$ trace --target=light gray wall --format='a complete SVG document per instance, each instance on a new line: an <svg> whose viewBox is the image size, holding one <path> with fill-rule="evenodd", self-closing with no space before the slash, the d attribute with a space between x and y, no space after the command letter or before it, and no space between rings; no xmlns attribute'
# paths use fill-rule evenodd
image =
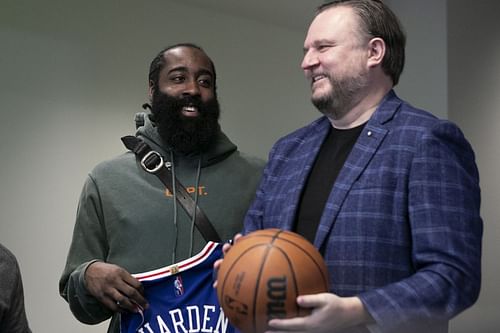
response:
<svg viewBox="0 0 500 333"><path fill-rule="evenodd" d="M448 58L449 78L449 118L458 123L474 147L480 174L482 193L482 214L484 221L483 252L483 281L481 294L477 304L453 322L453 333L480 332L498 332L500 325L500 293L499 282L500 226L499 222L500 180L499 174L500 166L500 22L497 17L500 12L500 2L493 0L470 1L464 0L448 0L448 36L449 54Z"/></svg>
<svg viewBox="0 0 500 333"><path fill-rule="evenodd" d="M0 241L11 249L19 258L24 280L28 315L34 332L103 332L106 325L91 327L78 323L72 316L66 303L58 296L57 285L70 241L78 197L85 175L98 162L123 152L119 137L133 132L133 115L145 100L147 71L150 60L160 48L175 42L192 41L204 47L217 65L219 94L223 110L222 125L228 135L246 152L265 157L273 142L280 136L316 118L318 114L309 103L309 90L299 67L306 28L295 30L216 12L188 7L181 1L168 0L72 1L1 0L0 9L0 38L2 45L0 56L0 108L2 123L0 134L0 152L3 158L0 173ZM408 34L408 63L396 92L417 106L425 108L442 117L447 117L447 100L446 0L403 1L391 0L394 10L400 15ZM492 280L487 280L479 304L463 320L476 325L479 317L475 315L493 303L481 301L495 290ZM485 246L485 271L491 272L487 279L492 279L497 266L490 260L499 247L497 230L496 242ZM493 188L495 178L488 161L479 159L483 182ZM476 126L465 134L481 133L480 138L472 142L480 152L493 145L494 137L488 139L489 146L478 140L485 138L482 126ZM493 214L493 197L484 194L491 201L489 214ZM490 121L491 131L500 125ZM311 14L317 1L302 0L311 2ZM457 6L466 6L464 0Z"/></svg>
<svg viewBox="0 0 500 333"><path fill-rule="evenodd" d="M446 17L446 0L421 0L417 1L403 0L386 0L385 2L389 5L400 19L407 33L406 59L405 67L399 83L395 89L399 96L416 106L427 110L441 118L447 118L448 105L447 94L447 47L446 38L447 34Z"/></svg>

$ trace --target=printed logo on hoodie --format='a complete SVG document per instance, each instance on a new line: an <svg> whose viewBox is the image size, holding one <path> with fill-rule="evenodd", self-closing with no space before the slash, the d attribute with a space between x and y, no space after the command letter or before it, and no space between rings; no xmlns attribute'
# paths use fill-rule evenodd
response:
<svg viewBox="0 0 500 333"><path fill-rule="evenodd" d="M204 186L199 186L198 189L198 195L200 196L204 196L208 195L208 192L205 191L206 187ZM196 191L196 187L192 186L188 186L190 187L186 187L187 192L191 194L195 193ZM173 195L169 189L165 189L165 196L168 197L173 197Z"/></svg>

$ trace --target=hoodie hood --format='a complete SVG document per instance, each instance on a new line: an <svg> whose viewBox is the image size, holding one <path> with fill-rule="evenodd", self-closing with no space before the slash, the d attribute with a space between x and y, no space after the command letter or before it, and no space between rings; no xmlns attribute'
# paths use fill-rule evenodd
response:
<svg viewBox="0 0 500 333"><path fill-rule="evenodd" d="M159 151L162 155L167 156L172 152L172 148L165 146L160 136L154 123L151 119L151 113L141 112L135 115L136 130L136 136L140 137L149 143L152 148ZM215 142L208 151L201 153L201 168L206 167L221 161L228 157L237 150L237 146L229 140L229 138L221 131L219 131ZM189 159L198 161L200 157L200 154L183 154L175 153L175 157L188 160Z"/></svg>

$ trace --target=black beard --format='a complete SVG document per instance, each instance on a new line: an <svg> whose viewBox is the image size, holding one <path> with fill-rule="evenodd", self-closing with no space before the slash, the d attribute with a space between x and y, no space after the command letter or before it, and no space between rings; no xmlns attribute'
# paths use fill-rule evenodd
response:
<svg viewBox="0 0 500 333"><path fill-rule="evenodd" d="M214 143L220 130L218 121L220 113L220 108L217 98L215 97L207 102L203 102L200 97L186 96L178 98L155 90L152 101L152 109L153 119L158 129L158 133L166 145L170 147L175 151L183 154L200 153L207 151ZM182 108L189 105L197 107L200 116L194 118L190 118L182 115Z"/></svg>

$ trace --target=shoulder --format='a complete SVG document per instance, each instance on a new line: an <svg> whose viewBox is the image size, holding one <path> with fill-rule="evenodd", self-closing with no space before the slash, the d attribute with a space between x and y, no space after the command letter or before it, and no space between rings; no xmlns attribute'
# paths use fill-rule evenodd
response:
<svg viewBox="0 0 500 333"><path fill-rule="evenodd" d="M101 162L94 166L87 175L85 179L83 192L88 194L105 189L113 189L117 190L120 188L126 187L129 181L138 177L142 177L134 154L129 151L118 156Z"/></svg>
<svg viewBox="0 0 500 333"><path fill-rule="evenodd" d="M282 137L276 141L271 150L269 156L269 161L276 159L280 160L285 159L297 152L299 155L308 154L319 145L322 140L326 135L331 125L327 117L324 116L314 121L309 124L294 131L285 136Z"/></svg>
<svg viewBox="0 0 500 333"><path fill-rule="evenodd" d="M6 276L12 276L12 274L17 272L18 270L18 265L17 260L13 253L7 248L1 244L0 245L0 276L1 276L0 280L5 279Z"/></svg>
<svg viewBox="0 0 500 333"><path fill-rule="evenodd" d="M266 161L265 160L255 156L242 152L238 150L233 153L230 158L236 163L240 165L249 169L258 171L262 170L265 165Z"/></svg>
<svg viewBox="0 0 500 333"><path fill-rule="evenodd" d="M474 153L471 145L458 125L449 120L439 118L427 111L413 107L410 103L402 102L399 108L394 114L393 119L384 125L388 131L389 135L387 144L394 145L398 147L405 147L419 155L440 156L445 156L463 161L467 160L474 161Z"/></svg>
<svg viewBox="0 0 500 333"><path fill-rule="evenodd" d="M405 127L409 130L425 130L435 125L439 120L436 116L429 112L414 106L408 102L399 98L392 89L384 98L375 112L370 119L367 125L369 126L382 127L391 130Z"/></svg>
<svg viewBox="0 0 500 333"><path fill-rule="evenodd" d="M220 180L220 175L222 175L225 183L228 184L236 182L250 184L257 183L261 178L265 165L265 161L259 158L241 152L237 150L233 152L230 156L219 162L208 167L206 171L205 170L207 177L215 177Z"/></svg>
<svg viewBox="0 0 500 333"><path fill-rule="evenodd" d="M322 133L330 127L331 125L327 117L323 116L308 124L282 137L276 142L275 146L300 144L302 142L306 141L313 135L320 133Z"/></svg>
<svg viewBox="0 0 500 333"><path fill-rule="evenodd" d="M1 262L16 263L17 261L15 257L11 251L7 248L1 244L0 245L0 254Z"/></svg>
<svg viewBox="0 0 500 333"><path fill-rule="evenodd" d="M414 142L416 147L421 140L434 136L440 137L447 136L455 137L458 139L464 139L461 131L457 125L450 121L445 119L440 119L430 112L416 107L407 102L399 99L393 92L380 107L369 122L367 127L380 127L388 131L391 138L396 139L402 143Z"/></svg>
<svg viewBox="0 0 500 333"><path fill-rule="evenodd" d="M241 173L246 170L253 171L251 170L259 171L263 168L265 161L259 158L243 152L239 150L235 144L221 131L218 136L216 144L207 152L204 155L203 167L214 166L222 167L227 166L234 168L238 168Z"/></svg>
<svg viewBox="0 0 500 333"><path fill-rule="evenodd" d="M105 160L99 163L90 171L90 175L98 178L112 174L120 173L131 169L132 168L136 167L136 158L134 154L130 152L126 152L122 154L107 160Z"/></svg>
<svg viewBox="0 0 500 333"><path fill-rule="evenodd" d="M397 113L395 118L397 122L401 125L410 125L419 124L423 128L429 128L433 126L441 120L430 112L416 107L407 102L403 102L401 105L400 111Z"/></svg>
<svg viewBox="0 0 500 333"><path fill-rule="evenodd" d="M439 138L453 137L457 139L464 140L464 136L458 125L451 121L446 119L441 119L429 112L421 109L416 108L406 103L402 104L401 112L396 116L395 125L401 132L415 132L419 134L419 139L423 139L435 136Z"/></svg>

